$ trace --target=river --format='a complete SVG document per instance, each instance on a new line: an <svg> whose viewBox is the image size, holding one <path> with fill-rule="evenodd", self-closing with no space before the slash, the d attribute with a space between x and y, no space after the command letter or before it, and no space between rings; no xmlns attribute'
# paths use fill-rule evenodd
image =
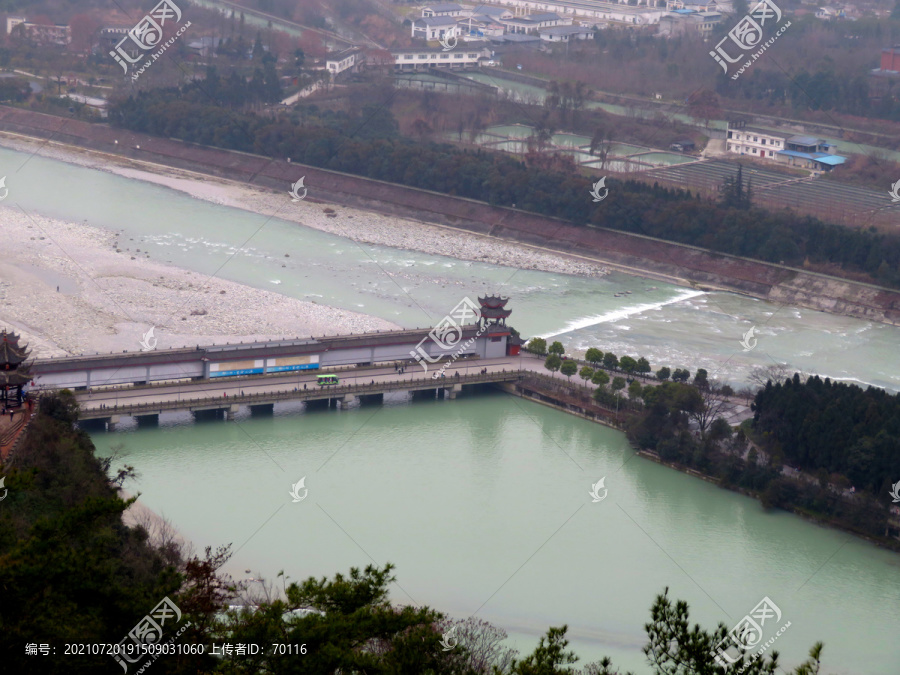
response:
<svg viewBox="0 0 900 675"><path fill-rule="evenodd" d="M633 456L621 433L518 399L488 394L441 402L388 401L384 407L308 412L286 405L272 417L239 417L235 423L192 423L186 415L163 416L157 429L123 425L121 432L93 435L101 454L119 442L140 476L134 488L149 507L171 518L198 547L234 542L235 555L228 571L242 579L246 568L272 579L280 568L294 580L392 560L399 567L392 597L396 602L428 604L462 618L473 612L508 629L522 652L531 650L549 625L569 624L573 646L583 658L613 657L618 666L649 673L640 651L653 597L665 587L691 605L692 619L711 629L719 620L731 626L768 595L793 625L776 643L786 663L797 664L816 639L825 641L826 674L888 675L897 673L900 585L897 557L840 532L815 526L787 513L765 513L757 502ZM555 336L571 348L591 347L646 356L656 365L706 367L716 376L738 384L752 366L776 362L900 390L900 329L721 293L704 293L618 274L594 280L509 268L353 242L286 222L200 201L169 189L35 156L15 174L15 201L27 211L122 231L120 242L182 267L219 276L297 297L376 315L406 326L431 325L465 296L494 289L510 296L511 323L525 335ZM287 491L304 475L310 498L293 504ZM609 498L592 504L590 486L605 475ZM758 347L745 352L738 341L750 325L757 328ZM19 167L28 155L0 149L2 165Z"/></svg>

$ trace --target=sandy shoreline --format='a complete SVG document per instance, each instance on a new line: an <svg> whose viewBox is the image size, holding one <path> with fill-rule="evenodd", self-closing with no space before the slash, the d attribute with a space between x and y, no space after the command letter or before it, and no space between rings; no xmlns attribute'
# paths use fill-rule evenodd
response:
<svg viewBox="0 0 900 675"><path fill-rule="evenodd" d="M160 348L189 345L382 330L399 327L376 317L306 301L212 277L115 249L118 233L87 225L27 214L0 203L4 239L10 244L0 268L0 326L20 332L38 357L140 349L142 337L152 326ZM3 133L0 146L169 187L205 201L282 219L356 241L506 266L585 276L607 275L606 267L453 229L336 205L329 207L311 202L291 203L288 195L223 179ZM224 294L231 302L218 302Z"/></svg>
<svg viewBox="0 0 900 675"><path fill-rule="evenodd" d="M301 300L183 269L116 250L117 233L86 225L27 214L11 207L0 205L5 256L0 264L0 327L20 332L37 357L141 349L142 335L152 327L160 348L189 345L271 339L392 329L398 326L375 317Z"/></svg>

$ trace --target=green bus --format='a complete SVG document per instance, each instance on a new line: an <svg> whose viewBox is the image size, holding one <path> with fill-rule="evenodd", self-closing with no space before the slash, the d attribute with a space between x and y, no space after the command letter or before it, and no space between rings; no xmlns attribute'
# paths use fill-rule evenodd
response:
<svg viewBox="0 0 900 675"><path fill-rule="evenodd" d="M339 379L336 375L332 374L322 374L317 376L317 382L319 386L339 385Z"/></svg>

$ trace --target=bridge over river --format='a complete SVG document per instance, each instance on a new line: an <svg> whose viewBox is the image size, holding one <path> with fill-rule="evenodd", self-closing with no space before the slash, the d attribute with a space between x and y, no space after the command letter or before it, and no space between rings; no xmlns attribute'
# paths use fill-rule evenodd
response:
<svg viewBox="0 0 900 675"><path fill-rule="evenodd" d="M415 396L452 399L466 388L514 382L524 376L527 371L542 365L539 359L515 357L458 361L449 367L441 378L439 367L433 365L427 373L418 365L406 366L401 374L395 367L358 367L334 372L339 378L339 385L318 385L316 371L248 376L236 376L223 379L109 388L76 392L80 410L79 421L101 423L112 431L123 416L154 420L163 412L190 411L198 415L222 416L231 420L242 406L250 406L252 410L271 411L277 402L299 401L326 406L347 406L357 402L381 401L388 392L409 392Z"/></svg>

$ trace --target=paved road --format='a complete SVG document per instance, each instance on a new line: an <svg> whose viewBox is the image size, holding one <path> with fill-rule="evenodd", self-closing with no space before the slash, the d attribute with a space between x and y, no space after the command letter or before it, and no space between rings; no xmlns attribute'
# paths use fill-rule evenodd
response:
<svg viewBox="0 0 900 675"><path fill-rule="evenodd" d="M103 406L110 408L114 406L168 402L186 399L221 397L225 399L239 395L284 392L299 388L319 389L316 380L321 371L312 370L285 374L263 376L259 375L198 382L188 382L172 384L79 392L77 398L83 410L95 410ZM395 382L399 380L421 380L429 378L439 371L439 367L431 366L427 374L419 364L405 366L405 372L399 375L393 367L380 367L334 371L342 384L360 384L372 382ZM514 357L458 361L446 369L446 380L434 379L436 388L448 383L458 371L460 375L476 373L483 368L487 368L488 372L494 372L544 367L540 359Z"/></svg>

